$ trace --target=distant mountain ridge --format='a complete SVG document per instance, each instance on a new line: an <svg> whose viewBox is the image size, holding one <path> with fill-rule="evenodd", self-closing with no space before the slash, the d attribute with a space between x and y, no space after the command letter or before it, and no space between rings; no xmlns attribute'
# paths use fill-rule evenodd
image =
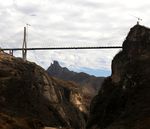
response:
<svg viewBox="0 0 150 129"><path fill-rule="evenodd" d="M71 71L67 68L65 67L61 67L58 61L54 61L47 70L48 74L51 76L67 81L72 81L76 83L77 83L83 87L84 87L88 90L93 94L95 95L100 88L102 83L104 79L104 77L98 77L91 75L88 74L83 72L78 73L73 71Z"/></svg>

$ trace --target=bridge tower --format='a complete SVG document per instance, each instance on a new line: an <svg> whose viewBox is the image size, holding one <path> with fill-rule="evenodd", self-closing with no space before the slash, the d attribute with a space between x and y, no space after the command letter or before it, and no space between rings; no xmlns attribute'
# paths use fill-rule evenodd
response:
<svg viewBox="0 0 150 129"><path fill-rule="evenodd" d="M26 32L26 27L24 27L24 35L22 49L22 56L23 60L26 60L27 58L27 49L26 51L27 47L27 39L26 35L27 37Z"/></svg>

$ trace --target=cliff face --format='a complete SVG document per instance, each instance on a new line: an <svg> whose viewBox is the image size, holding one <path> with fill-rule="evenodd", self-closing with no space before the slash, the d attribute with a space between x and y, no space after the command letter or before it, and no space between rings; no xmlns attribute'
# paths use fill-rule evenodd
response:
<svg viewBox="0 0 150 129"><path fill-rule="evenodd" d="M56 94L59 94L62 102L64 102L68 101L76 108L82 113L83 113L84 117L87 117L88 113L87 109L86 104L83 93L80 87L80 86L73 82L69 81L64 81L54 77L50 77L50 78L52 81L54 86L57 90L55 91L59 92Z"/></svg>
<svg viewBox="0 0 150 129"><path fill-rule="evenodd" d="M139 25L135 25L130 31L126 39L123 44L123 50L117 54L114 58L112 62L112 75L106 79L103 84L101 89L98 94L93 100L91 104L90 117L88 121L87 128L94 129L149 129L150 125L150 85L149 87L150 81L150 43L150 29Z"/></svg>
<svg viewBox="0 0 150 129"><path fill-rule="evenodd" d="M63 83L62 81L49 77L45 71L40 67L33 63L28 62L23 60L19 58L16 58L2 52L0 52L0 129L11 129L15 128L16 129L36 129L41 128L45 126L54 127L64 127L69 128L80 129L84 128L85 124L85 118L84 113L86 112L86 108L82 104L81 106L82 100L82 94L75 84L67 82Z"/></svg>

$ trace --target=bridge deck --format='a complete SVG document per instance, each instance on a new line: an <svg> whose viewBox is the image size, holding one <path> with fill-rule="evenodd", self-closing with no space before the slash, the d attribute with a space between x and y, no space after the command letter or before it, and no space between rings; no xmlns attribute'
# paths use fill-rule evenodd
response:
<svg viewBox="0 0 150 129"><path fill-rule="evenodd" d="M41 47L37 48L23 48L25 49L21 48L2 48L0 49L5 51L6 50L11 50L15 51L22 50L59 50L74 49L119 49L123 47L121 46L101 46L99 47L53 47L39 48Z"/></svg>

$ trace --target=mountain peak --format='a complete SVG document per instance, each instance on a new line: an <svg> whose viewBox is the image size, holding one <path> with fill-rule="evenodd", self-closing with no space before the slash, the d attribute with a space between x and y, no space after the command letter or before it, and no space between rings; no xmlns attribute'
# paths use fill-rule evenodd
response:
<svg viewBox="0 0 150 129"><path fill-rule="evenodd" d="M135 41L135 40L132 39L136 39L136 41L138 40L143 40L141 38L144 36L149 34L150 33L150 29L147 27L140 25L136 25L131 28L129 33L126 39L133 40L131 41Z"/></svg>
<svg viewBox="0 0 150 129"><path fill-rule="evenodd" d="M53 75L54 76L58 74L58 73L61 74L65 72L66 73L68 73L69 70L65 67L60 66L59 62L55 60L54 62L53 60L53 64L52 62L50 66L47 70L47 71L49 75Z"/></svg>
<svg viewBox="0 0 150 129"><path fill-rule="evenodd" d="M144 54L146 51L149 52L150 46L149 41L150 43L150 29L147 27L140 25L135 25L135 26L131 28L129 33L128 34L128 35L123 43L123 49L125 53L128 53L126 54L130 57L136 57Z"/></svg>
<svg viewBox="0 0 150 129"><path fill-rule="evenodd" d="M55 60L53 62L54 65L59 65L59 62Z"/></svg>
<svg viewBox="0 0 150 129"><path fill-rule="evenodd" d="M51 66L60 67L61 67L58 61L54 60L52 64L51 62Z"/></svg>
<svg viewBox="0 0 150 129"><path fill-rule="evenodd" d="M51 63L50 67L47 69L51 70L49 69L56 71L61 71L62 67L60 66L59 62L55 60L55 61L52 62L54 63Z"/></svg>

